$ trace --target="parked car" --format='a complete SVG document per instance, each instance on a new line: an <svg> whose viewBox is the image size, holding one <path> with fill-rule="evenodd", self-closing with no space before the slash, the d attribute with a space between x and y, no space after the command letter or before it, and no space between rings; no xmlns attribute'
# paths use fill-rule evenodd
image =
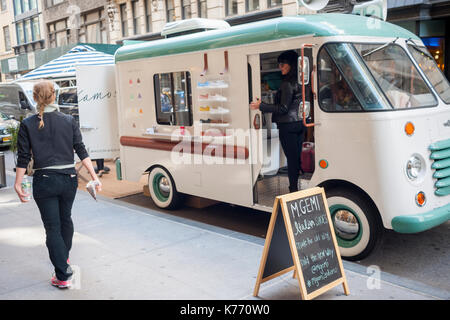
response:
<svg viewBox="0 0 450 320"><path fill-rule="evenodd" d="M35 113L36 113L36 104L32 98L32 90L34 83L30 82L25 82L21 83L4 83L0 84L0 111L12 118L18 120L25 118Z"/></svg>
<svg viewBox="0 0 450 320"><path fill-rule="evenodd" d="M4 147L9 146L11 145L12 137L12 135L9 129L12 128L16 128L19 126L20 122L16 120L12 119L4 113L0 112L0 147Z"/></svg>
<svg viewBox="0 0 450 320"><path fill-rule="evenodd" d="M33 88L36 81L22 81L24 82L4 83L0 83L0 111L12 118L20 121L20 120L37 113L37 105L33 98ZM58 100L58 92L59 86L55 84L55 90Z"/></svg>

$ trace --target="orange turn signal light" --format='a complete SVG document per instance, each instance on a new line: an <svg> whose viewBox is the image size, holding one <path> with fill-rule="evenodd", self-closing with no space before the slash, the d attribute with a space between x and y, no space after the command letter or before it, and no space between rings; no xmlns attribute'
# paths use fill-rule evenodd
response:
<svg viewBox="0 0 450 320"><path fill-rule="evenodd" d="M327 168L328 166L328 162L325 160L323 159L319 161L319 166L323 169Z"/></svg>
<svg viewBox="0 0 450 320"><path fill-rule="evenodd" d="M424 192L420 191L422 192L417 193L416 198L416 204L421 207L425 205L426 201L426 197Z"/></svg>
<svg viewBox="0 0 450 320"><path fill-rule="evenodd" d="M415 126L411 122L407 122L404 129L406 134L409 136L412 136L413 135L415 130Z"/></svg>

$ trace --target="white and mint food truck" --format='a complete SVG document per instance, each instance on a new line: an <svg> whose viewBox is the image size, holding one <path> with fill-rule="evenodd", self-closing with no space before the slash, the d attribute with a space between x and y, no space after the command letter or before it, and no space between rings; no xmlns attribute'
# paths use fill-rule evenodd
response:
<svg viewBox="0 0 450 320"><path fill-rule="evenodd" d="M249 103L258 99L272 99L280 79L276 61L277 55L286 50L296 50L299 55L299 82L304 90L302 106L304 123L307 127L306 141L314 147L315 169L300 178L301 189L319 186L324 187L342 256L353 260L365 258L380 240L384 228L403 233L421 232L446 222L450 217L450 86L419 38L408 31L390 23L356 15L334 14L314 14L274 19L173 37L155 41L124 46L117 51L115 57L116 64L107 71L116 80L107 91L97 90L99 69L81 69L90 85L83 86L83 81L78 80L79 90L84 90L85 99L92 111L94 101L116 101L117 113L110 117L109 132L113 132L114 149L120 154L122 177L128 180L138 180L146 173L152 200L161 208L176 207L183 195L191 195L271 212L275 196L288 192L287 176L277 172L286 162L280 147L276 127L267 115L249 108ZM80 124L85 133L96 134L95 120L83 122L82 98L80 108Z"/></svg>

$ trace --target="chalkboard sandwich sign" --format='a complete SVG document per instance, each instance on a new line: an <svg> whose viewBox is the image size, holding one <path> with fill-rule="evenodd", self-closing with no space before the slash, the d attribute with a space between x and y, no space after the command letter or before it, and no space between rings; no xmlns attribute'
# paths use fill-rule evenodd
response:
<svg viewBox="0 0 450 320"><path fill-rule="evenodd" d="M269 225L254 292L254 296L258 295L260 284L293 270L298 281L302 299L312 299L338 285L342 284L345 294L350 295L337 243L326 200L324 189L318 187L276 197Z"/></svg>

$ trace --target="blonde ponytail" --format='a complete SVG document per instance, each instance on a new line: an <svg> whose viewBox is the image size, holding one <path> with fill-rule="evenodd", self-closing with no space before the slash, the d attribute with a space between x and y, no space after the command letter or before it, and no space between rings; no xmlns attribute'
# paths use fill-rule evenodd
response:
<svg viewBox="0 0 450 320"><path fill-rule="evenodd" d="M45 107L45 105L38 105L39 114L39 118L40 120L38 129L42 129L44 126L43 115Z"/></svg>
<svg viewBox="0 0 450 320"><path fill-rule="evenodd" d="M44 126L43 116L44 112L46 106L54 102L55 98L55 91L53 82L47 80L43 80L35 84L33 88L33 97L36 102L38 106L39 115L40 121L39 125L39 129L42 129Z"/></svg>

